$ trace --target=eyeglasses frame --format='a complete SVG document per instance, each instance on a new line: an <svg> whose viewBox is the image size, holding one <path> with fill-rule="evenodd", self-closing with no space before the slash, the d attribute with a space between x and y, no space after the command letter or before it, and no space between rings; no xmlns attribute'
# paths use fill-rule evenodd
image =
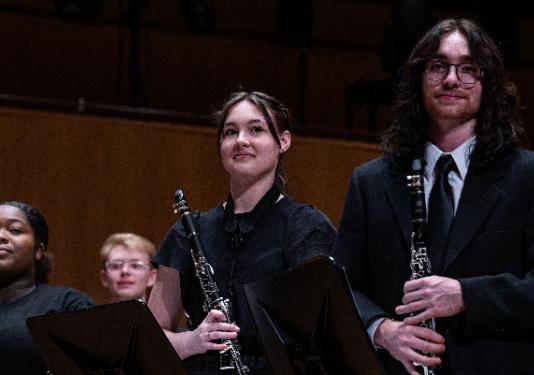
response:
<svg viewBox="0 0 534 375"><path fill-rule="evenodd" d="M458 73L458 68L463 65L470 65L477 66L469 63L464 63L456 64L450 63L440 58L430 58L425 61L425 63L423 71L425 75L429 80L438 84L444 81L450 73L451 66L455 67L455 74L458 81L465 85L473 85L482 80L484 74L484 70L479 67L480 71L479 77L470 76L476 80L473 82L465 83L460 77ZM437 62L441 62L445 65L447 65L447 70L443 73L443 77L440 79L433 79L429 77L429 73L427 65L432 61Z"/></svg>

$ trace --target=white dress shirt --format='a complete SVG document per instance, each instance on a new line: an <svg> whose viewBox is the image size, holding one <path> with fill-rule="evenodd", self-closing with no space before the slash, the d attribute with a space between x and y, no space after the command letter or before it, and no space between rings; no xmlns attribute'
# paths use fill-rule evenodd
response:
<svg viewBox="0 0 534 375"><path fill-rule="evenodd" d="M425 175L424 182L426 206L428 209L430 194L435 181L435 170L434 170L437 160L443 155L450 154L454 160L457 168L453 169L448 176L448 181L452 189L454 198L454 213L456 213L468 168L471 154L477 139L472 137L451 152L447 153L441 151L438 147L428 141L425 146Z"/></svg>

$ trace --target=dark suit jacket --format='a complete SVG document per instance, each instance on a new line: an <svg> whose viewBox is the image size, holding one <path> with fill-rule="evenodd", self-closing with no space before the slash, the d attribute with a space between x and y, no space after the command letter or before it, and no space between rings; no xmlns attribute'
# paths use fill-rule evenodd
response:
<svg viewBox="0 0 534 375"><path fill-rule="evenodd" d="M466 311L455 317L443 319L443 332L446 338L446 357L452 374L534 374L534 153L523 150L516 150L483 173L476 174L469 168L452 229L442 272L443 276L458 279L462 286ZM401 304L403 284L409 279L411 217L410 198L405 175L392 173L386 158L379 158L356 169L351 179L334 251L337 262L346 267L362 319L367 326L380 317L403 318L395 314L394 308ZM404 373L401 365L386 353L382 353L384 367L392 374Z"/></svg>

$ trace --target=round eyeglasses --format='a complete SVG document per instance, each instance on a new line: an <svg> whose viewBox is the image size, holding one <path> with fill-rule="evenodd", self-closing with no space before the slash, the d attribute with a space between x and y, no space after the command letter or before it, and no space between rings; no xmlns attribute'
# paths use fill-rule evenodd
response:
<svg viewBox="0 0 534 375"><path fill-rule="evenodd" d="M467 85L474 84L482 78L483 72L479 66L470 63L452 64L440 59L431 59L427 61L424 72L428 79L435 82L441 82L446 78L450 71L451 66L455 68L456 75L459 81Z"/></svg>
<svg viewBox="0 0 534 375"><path fill-rule="evenodd" d="M121 272L125 265L131 270L136 272L140 272L145 270L149 268L149 264L146 263L140 260L131 260L127 261L119 260L115 260L113 261L109 261L105 263L105 269L109 272Z"/></svg>

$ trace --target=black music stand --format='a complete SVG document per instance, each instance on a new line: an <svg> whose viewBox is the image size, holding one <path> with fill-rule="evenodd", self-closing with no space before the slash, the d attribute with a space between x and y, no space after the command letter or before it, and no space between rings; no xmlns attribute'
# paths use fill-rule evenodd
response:
<svg viewBox="0 0 534 375"><path fill-rule="evenodd" d="M143 302L133 300L94 307L89 309L52 314L29 318L26 322L33 337L40 349L51 375L163 375L167 374L178 375L186 373L181 361L148 308Z"/></svg>
<svg viewBox="0 0 534 375"><path fill-rule="evenodd" d="M331 258L317 257L294 269L269 279L245 285L245 294L264 348L265 353L271 363L274 375L350 374L361 375L377 375L383 373L375 350L362 323L344 270L336 266Z"/></svg>

